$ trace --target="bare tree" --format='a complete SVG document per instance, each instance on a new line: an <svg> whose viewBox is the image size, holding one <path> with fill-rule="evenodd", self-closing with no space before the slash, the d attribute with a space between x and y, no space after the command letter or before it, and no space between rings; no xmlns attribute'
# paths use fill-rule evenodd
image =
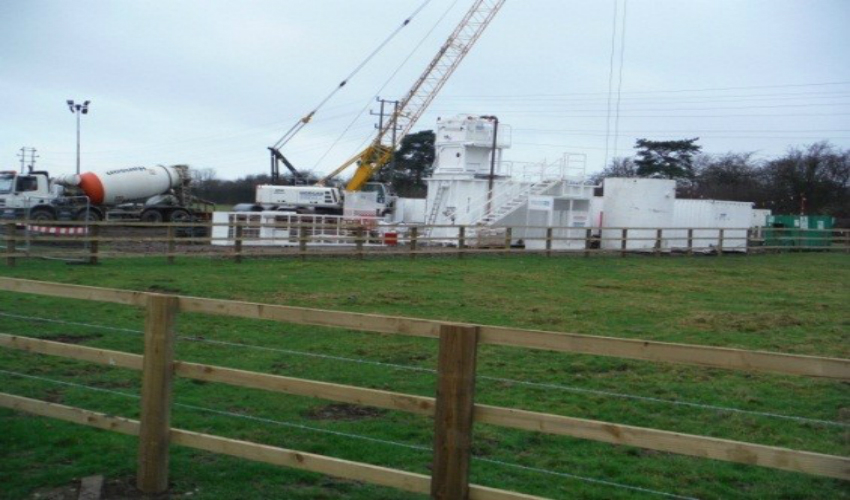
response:
<svg viewBox="0 0 850 500"><path fill-rule="evenodd" d="M616 157L611 160L609 165L605 167L602 171L597 173L590 177L590 181L595 184L600 184L605 178L612 177L637 177L637 166L632 158L624 157Z"/></svg>
<svg viewBox="0 0 850 500"><path fill-rule="evenodd" d="M791 148L785 156L768 162L765 166L765 174L771 198L770 203L776 213L795 213L828 214L840 217L850 217L850 150L838 150L827 142L819 142L804 148Z"/></svg>
<svg viewBox="0 0 850 500"><path fill-rule="evenodd" d="M767 191L764 173L761 165L754 160L754 153L750 152L740 153L729 152L721 155L700 154L694 161L695 180L692 191L692 195L697 198L703 198L734 201L751 201L760 206L765 204L769 197Z"/></svg>

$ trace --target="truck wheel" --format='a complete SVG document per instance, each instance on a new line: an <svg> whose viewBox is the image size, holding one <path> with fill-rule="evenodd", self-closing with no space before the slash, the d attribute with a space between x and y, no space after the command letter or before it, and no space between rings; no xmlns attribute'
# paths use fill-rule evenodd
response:
<svg viewBox="0 0 850 500"><path fill-rule="evenodd" d="M187 222L191 221L191 216L187 210L181 209L174 209L169 216L169 222Z"/></svg>
<svg viewBox="0 0 850 500"><path fill-rule="evenodd" d="M91 209L87 210L83 209L76 214L75 219L79 221L98 222L102 220L102 216L100 212L95 209Z"/></svg>
<svg viewBox="0 0 850 500"><path fill-rule="evenodd" d="M30 213L30 220L37 222L43 222L52 221L56 220L55 214L51 210L44 208L34 208Z"/></svg>
<svg viewBox="0 0 850 500"><path fill-rule="evenodd" d="M163 221L163 217L162 212L156 209L150 209L143 211L140 217L140 221L147 223L159 223Z"/></svg>

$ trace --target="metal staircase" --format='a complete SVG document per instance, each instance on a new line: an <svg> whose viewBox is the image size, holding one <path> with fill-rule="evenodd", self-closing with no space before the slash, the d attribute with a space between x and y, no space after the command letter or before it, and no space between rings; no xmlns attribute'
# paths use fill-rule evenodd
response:
<svg viewBox="0 0 850 500"><path fill-rule="evenodd" d="M560 179L547 179L531 184L517 192L511 193L506 197L497 197L490 201L490 206L489 210L485 209L483 215L475 221L470 222L473 225L491 226L500 220L509 215L525 204L530 196L539 195L544 194L558 184L562 182ZM498 198L506 198L501 200Z"/></svg>

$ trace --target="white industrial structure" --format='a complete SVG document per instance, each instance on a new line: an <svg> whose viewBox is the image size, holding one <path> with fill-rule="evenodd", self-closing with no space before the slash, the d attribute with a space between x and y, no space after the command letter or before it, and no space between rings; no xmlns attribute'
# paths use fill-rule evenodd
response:
<svg viewBox="0 0 850 500"><path fill-rule="evenodd" d="M543 243L541 238L545 237L545 226L555 226L567 228L586 228L590 223L590 203L593 193L593 187L584 183L585 163L584 155L566 155L553 162L543 162L535 164L503 162L503 150L511 146L510 126L500 124L492 117L459 116L438 121L435 143L435 167L431 178L427 179L428 189L425 221L413 221L436 227L429 230L428 236L432 241L455 240L459 230L453 226L472 226L469 236L471 242L481 241L500 233L498 228L515 227L511 240L532 246ZM558 247L569 248L571 242L560 240ZM561 237L572 237L567 229Z"/></svg>

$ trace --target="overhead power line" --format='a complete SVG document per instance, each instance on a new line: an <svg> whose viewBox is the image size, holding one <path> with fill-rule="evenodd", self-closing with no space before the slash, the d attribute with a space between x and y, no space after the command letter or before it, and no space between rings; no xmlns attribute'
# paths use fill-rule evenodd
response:
<svg viewBox="0 0 850 500"><path fill-rule="evenodd" d="M622 92L626 95L639 94L671 93L694 92L726 91L737 90L765 89L774 88L790 88L816 86L829 86L850 85L850 81L844 81L842 82L830 82L799 84L768 85L756 86L721 87L709 88L685 89L650 90L642 91L632 91ZM553 96L587 95L606 96L605 92L575 92L571 93L547 94L525 94L518 97ZM516 94L492 94L485 97L501 98L510 97L516 97ZM458 98L477 97L472 95L456 95L452 97Z"/></svg>
<svg viewBox="0 0 850 500"><path fill-rule="evenodd" d="M605 145L605 154L603 164L603 168L607 167L610 152L609 149L611 130L612 101L613 93L614 65L616 49L616 40L618 21L618 14L619 0L613 0L614 7L612 19L611 44L609 66L607 105Z"/></svg>
<svg viewBox="0 0 850 500"><path fill-rule="evenodd" d="M621 115L622 89L623 85L624 63L624 58L626 43L627 9L627 4L628 0L623 0L623 5L622 26L620 38L619 72L617 91L617 96L615 109L614 130L614 139L613 143L615 151L618 149L619 133L619 126Z"/></svg>

